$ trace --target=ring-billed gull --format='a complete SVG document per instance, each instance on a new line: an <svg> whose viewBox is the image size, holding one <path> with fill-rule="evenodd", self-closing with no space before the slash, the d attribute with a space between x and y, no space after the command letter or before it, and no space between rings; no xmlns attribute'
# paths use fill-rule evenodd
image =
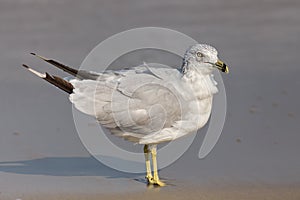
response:
<svg viewBox="0 0 300 200"><path fill-rule="evenodd" d="M180 137L196 131L205 125L209 118L211 111L213 94L218 92L216 81L213 78L213 70L217 69L228 74L228 66L219 60L217 51L214 47L204 44L197 44L190 47L186 52L183 59L183 64L180 69L156 67L151 67L146 64L141 67L135 67L128 69L114 71L110 70L100 73L86 71L73 69L58 62L32 53L34 55L70 74L75 77L67 81L59 77L36 71L26 65L22 65L34 74L70 94L69 99L79 111L94 116L101 125L110 130L111 133L130 141L144 145L144 150L146 166L146 178L149 184L163 186L166 184L160 180L158 175L156 158L157 150L157 144L173 140ZM152 176L150 159L152 154L153 174Z"/></svg>

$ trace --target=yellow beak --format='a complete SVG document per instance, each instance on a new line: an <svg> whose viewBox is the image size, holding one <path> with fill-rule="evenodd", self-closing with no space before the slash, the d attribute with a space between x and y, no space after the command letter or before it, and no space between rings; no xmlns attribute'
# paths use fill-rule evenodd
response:
<svg viewBox="0 0 300 200"><path fill-rule="evenodd" d="M220 60L218 60L215 64L216 67L221 71L227 73L229 73L229 69L227 65L223 62Z"/></svg>

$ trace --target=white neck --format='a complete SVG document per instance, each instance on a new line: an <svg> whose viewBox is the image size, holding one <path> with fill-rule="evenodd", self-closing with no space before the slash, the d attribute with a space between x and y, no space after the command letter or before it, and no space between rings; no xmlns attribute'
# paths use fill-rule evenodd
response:
<svg viewBox="0 0 300 200"><path fill-rule="evenodd" d="M212 97L212 95L218 92L217 86L216 88L217 83L213 78L213 76L212 71L204 67L195 66L191 64L188 64L182 68L182 72L183 74L182 78L186 83L190 85L194 92L194 95L199 99L203 99L207 98Z"/></svg>

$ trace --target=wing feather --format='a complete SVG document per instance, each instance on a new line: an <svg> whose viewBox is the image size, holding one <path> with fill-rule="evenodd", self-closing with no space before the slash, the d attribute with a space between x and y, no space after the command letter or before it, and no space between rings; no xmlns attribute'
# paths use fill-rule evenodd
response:
<svg viewBox="0 0 300 200"><path fill-rule="evenodd" d="M120 130L127 133L137 134L143 136L158 131L164 127L168 127L180 119L181 115L180 103L173 91L166 84L166 80L157 77L145 72L146 73L141 73L141 68L132 70L124 72L114 73L106 73L97 80L72 80L71 82L75 89L73 94L71 94L70 99L74 104L76 108L85 113L96 117L100 124L111 129L119 128L118 134L120 134Z"/></svg>

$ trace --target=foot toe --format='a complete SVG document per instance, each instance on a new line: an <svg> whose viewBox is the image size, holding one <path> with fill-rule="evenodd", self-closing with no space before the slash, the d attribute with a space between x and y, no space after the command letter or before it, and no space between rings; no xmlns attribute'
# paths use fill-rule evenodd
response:
<svg viewBox="0 0 300 200"><path fill-rule="evenodd" d="M160 180L154 180L154 184L153 182L154 185L161 186L162 187L166 185L165 183Z"/></svg>
<svg viewBox="0 0 300 200"><path fill-rule="evenodd" d="M145 177L149 185L150 184L154 184L154 180L152 176L147 176Z"/></svg>

